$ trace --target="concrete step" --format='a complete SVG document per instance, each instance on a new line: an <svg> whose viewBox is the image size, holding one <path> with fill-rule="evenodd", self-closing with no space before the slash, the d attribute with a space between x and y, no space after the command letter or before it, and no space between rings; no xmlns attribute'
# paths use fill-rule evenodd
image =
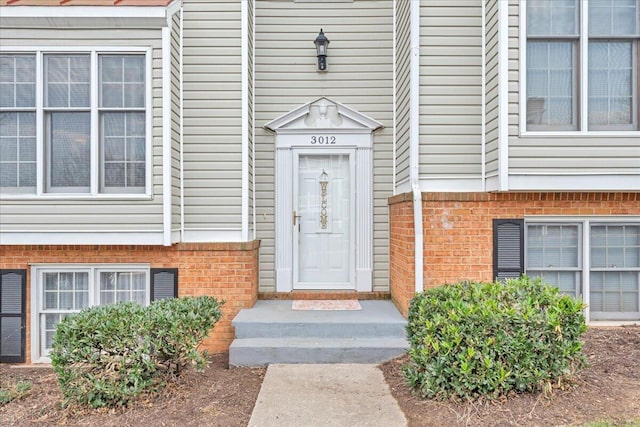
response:
<svg viewBox="0 0 640 427"><path fill-rule="evenodd" d="M235 328L235 337L240 339L247 338L309 337L326 338L376 337L387 336L404 337L407 323L390 301L360 301L363 310L345 311L292 311L291 306L292 301L258 301L253 308L241 310L231 323Z"/></svg>
<svg viewBox="0 0 640 427"><path fill-rule="evenodd" d="M393 338L389 337L377 338L307 338L294 337L290 338L247 338L234 340L230 347L229 354L229 363L233 366L262 366L275 363L282 364L305 363L380 363L401 355L407 350L408 344L406 338Z"/></svg>
<svg viewBox="0 0 640 427"><path fill-rule="evenodd" d="M273 301L262 301L257 302L253 308L241 310L232 322L236 338L230 346L229 355L229 364L236 366L262 366L272 363L380 363L404 353L408 347L405 330L407 322L390 301L360 301L361 310L346 311L293 311L291 300Z"/></svg>

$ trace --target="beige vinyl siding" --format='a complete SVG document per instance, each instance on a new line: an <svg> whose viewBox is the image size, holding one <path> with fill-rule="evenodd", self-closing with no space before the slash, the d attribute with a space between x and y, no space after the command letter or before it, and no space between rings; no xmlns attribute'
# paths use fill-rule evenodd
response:
<svg viewBox="0 0 640 427"><path fill-rule="evenodd" d="M62 46L96 48L101 46L152 47L152 57L153 75L148 77L148 84L152 85L153 100L152 111L153 118L152 141L152 190L153 198L149 200L108 200L88 197L81 200L47 200L46 196L33 200L0 200L0 217L1 231L6 232L39 231L58 232L109 231L127 231L162 232L162 73L161 30L115 29L111 30L99 29L10 29L8 21L4 21L0 32L0 44L4 47L10 46L41 47L47 46L64 47Z"/></svg>
<svg viewBox="0 0 640 427"><path fill-rule="evenodd" d="M172 230L180 230L181 224L180 161L180 98L180 13L176 13L173 17L172 21L171 36L171 112L172 110L171 137L172 193Z"/></svg>
<svg viewBox="0 0 640 427"><path fill-rule="evenodd" d="M499 38L498 31L499 27L498 16L498 2L494 0L483 0L485 4L485 80L485 116L486 120L485 133L485 172L487 178L498 176L499 161L498 156L499 118Z"/></svg>
<svg viewBox="0 0 640 427"><path fill-rule="evenodd" d="M482 17L481 2L474 0L422 0L420 11L420 178L481 178L481 156L482 52L481 39Z"/></svg>
<svg viewBox="0 0 640 427"><path fill-rule="evenodd" d="M274 214L275 136L262 128L265 123L306 103L323 96L342 103L383 123L385 128L375 134L373 158L374 182L373 250L374 254L374 290L388 290L389 281L388 268L388 213L387 198L392 195L393 153L393 1L359 1L344 3L276 1L256 1L256 68L255 85L256 109L255 113L257 238L261 240L260 257L260 291L274 291ZM322 27L330 41L328 56L328 72L317 73L317 59L313 42Z"/></svg>
<svg viewBox="0 0 640 427"><path fill-rule="evenodd" d="M529 174L540 175L593 175L595 180L602 182L608 174L626 174L640 176L640 137L636 136L619 137L615 136L576 135L572 136L518 136L524 131L519 125L520 90L519 73L519 42L519 3L515 0L509 0L509 175Z"/></svg>
<svg viewBox="0 0 640 427"><path fill-rule="evenodd" d="M396 86L396 150L395 154L396 172L396 186L410 180L410 142L411 102L410 89L411 71L410 67L411 61L411 34L410 13L411 9L409 1L399 1L395 3L396 13Z"/></svg>
<svg viewBox="0 0 640 427"><path fill-rule="evenodd" d="M183 108L184 190L185 230L195 229L214 230L218 229L241 230L242 185L241 172L241 19L240 0L208 1L186 0L183 6Z"/></svg>
<svg viewBox="0 0 640 427"><path fill-rule="evenodd" d="M255 133L254 126L254 75L253 71L254 65L254 42L255 38L253 30L254 24L254 0L248 0L248 26L249 30L248 39L248 92L248 150L248 175L249 179L248 186L248 204L249 214L248 219L249 235L249 239L252 239L254 234L254 211L255 205L254 188L255 184L254 175L254 137Z"/></svg>

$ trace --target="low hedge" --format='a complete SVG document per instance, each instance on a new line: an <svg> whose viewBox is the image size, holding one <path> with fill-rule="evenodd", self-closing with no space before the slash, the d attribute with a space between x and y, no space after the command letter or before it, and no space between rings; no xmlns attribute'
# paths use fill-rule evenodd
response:
<svg viewBox="0 0 640 427"><path fill-rule="evenodd" d="M168 380L177 376L188 365L202 366L206 360L198 350L198 346L221 317L220 303L216 298L203 296L161 300L145 307L129 302L92 307L64 319L57 325L50 357L62 391L67 403L84 404L96 407L125 405L146 390L162 387Z"/></svg>
<svg viewBox="0 0 640 427"><path fill-rule="evenodd" d="M467 282L441 286L416 295L410 305L407 330L410 343L410 363L404 367L404 373L412 387L423 397L440 399L453 398L473 399L480 397L494 398L511 392L540 391L571 376L585 363L580 337L586 329L582 303L568 296L560 294L557 288L525 276L520 279L491 283L479 283Z"/></svg>

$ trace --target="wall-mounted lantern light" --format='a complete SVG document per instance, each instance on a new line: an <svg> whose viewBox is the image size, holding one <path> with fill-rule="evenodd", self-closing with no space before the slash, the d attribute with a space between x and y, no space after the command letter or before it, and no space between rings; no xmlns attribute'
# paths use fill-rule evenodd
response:
<svg viewBox="0 0 640 427"><path fill-rule="evenodd" d="M318 71L326 71L327 67L327 63L326 60L329 41L321 28L320 32L314 41L317 50L318 64Z"/></svg>

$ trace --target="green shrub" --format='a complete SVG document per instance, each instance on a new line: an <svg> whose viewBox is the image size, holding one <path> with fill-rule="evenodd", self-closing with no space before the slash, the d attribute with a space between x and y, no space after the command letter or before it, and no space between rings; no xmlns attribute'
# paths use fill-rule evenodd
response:
<svg viewBox="0 0 640 427"><path fill-rule="evenodd" d="M413 388L424 397L441 399L452 398L474 399L481 396L493 398L510 392L540 391L570 376L585 363L580 337L586 328L582 311L584 304L560 293L557 288L525 276L520 279L493 283L460 283L438 287L416 295L411 302L407 330L410 343L410 363L404 367L404 373Z"/></svg>
<svg viewBox="0 0 640 427"><path fill-rule="evenodd" d="M64 319L57 325L50 357L62 391L67 403L87 404L96 407L125 405L145 390L162 387L168 379L175 377L187 366L192 364L200 366L206 361L198 351L198 346L221 317L220 302L212 297L191 297L157 301L146 307L130 302L88 308L79 313Z"/></svg>

